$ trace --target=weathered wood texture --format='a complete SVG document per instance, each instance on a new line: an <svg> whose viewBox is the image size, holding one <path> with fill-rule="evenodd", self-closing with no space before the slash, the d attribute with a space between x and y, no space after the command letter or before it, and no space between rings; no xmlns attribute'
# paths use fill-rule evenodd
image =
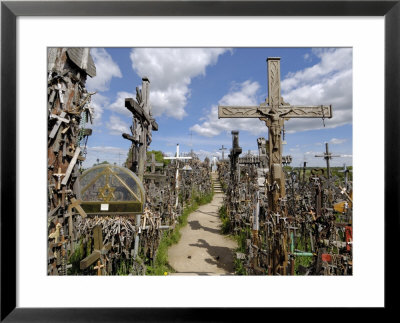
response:
<svg viewBox="0 0 400 323"><path fill-rule="evenodd" d="M87 137L91 134L91 129L85 129L86 123L91 122L92 116L92 110L90 104L92 93L88 93L85 87L87 76L96 76L96 69L89 48L48 48L48 101L47 105L48 115L48 170L47 174L48 184L48 228L49 240L48 275L67 275L67 255L73 251L75 239L74 227L75 209L79 212L80 216L86 216L76 199L75 183L80 173L80 165L85 158ZM54 234L57 230L57 225L62 245L54 244Z"/></svg>

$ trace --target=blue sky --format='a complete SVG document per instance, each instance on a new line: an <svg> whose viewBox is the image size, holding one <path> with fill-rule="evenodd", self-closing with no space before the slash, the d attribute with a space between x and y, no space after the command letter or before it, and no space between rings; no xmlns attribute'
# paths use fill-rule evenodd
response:
<svg viewBox="0 0 400 323"><path fill-rule="evenodd" d="M92 48L91 53L96 64L97 76L87 81L87 89L96 93L91 100L94 113L93 133L88 142L87 158L83 167L91 167L97 160L120 164L125 161L130 142L122 138L123 131L130 133L131 113L124 107L124 98L136 96L135 88L141 85L143 75L150 79L150 102L153 114L159 126L159 130L153 133L153 140L149 149L160 150L171 155L175 152L177 142L182 153L193 149L201 158L217 156L221 157L220 145L230 148L232 143L231 130L240 130L239 142L244 152L257 150L257 137L268 137L266 125L257 119L217 119L217 105L259 105L267 96L267 57L281 57L281 93L285 101L291 104L327 105L332 104L334 118L325 120L325 128L321 119L292 119L285 123L286 132L284 154L293 156L292 166L299 166L305 160L311 166L325 166L324 160L313 156L324 151L327 141L332 152L341 156L330 161L332 166L352 165L352 48Z"/></svg>

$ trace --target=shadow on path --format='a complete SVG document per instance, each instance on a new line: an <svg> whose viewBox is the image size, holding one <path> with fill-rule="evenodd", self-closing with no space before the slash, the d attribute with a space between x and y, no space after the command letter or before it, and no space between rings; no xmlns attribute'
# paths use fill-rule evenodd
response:
<svg viewBox="0 0 400 323"><path fill-rule="evenodd" d="M213 246L203 239L198 239L198 244L190 244L190 246L193 246L206 249L208 253L213 259L208 258L204 260L210 264L216 265L218 267L223 269L228 272L233 272L233 252L230 248L226 247L217 246Z"/></svg>
<svg viewBox="0 0 400 323"><path fill-rule="evenodd" d="M197 230L204 229L202 230L207 231L215 234L219 234L221 233L220 229L217 229L206 227L200 224L200 222L196 220L188 222L192 230Z"/></svg>

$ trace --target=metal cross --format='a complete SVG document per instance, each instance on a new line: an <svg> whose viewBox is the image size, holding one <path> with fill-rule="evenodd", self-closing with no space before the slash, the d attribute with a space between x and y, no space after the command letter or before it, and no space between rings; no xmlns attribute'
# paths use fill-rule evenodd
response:
<svg viewBox="0 0 400 323"><path fill-rule="evenodd" d="M281 137L284 121L293 118L332 118L332 105L307 106L309 105L296 106L286 103L281 96L280 77L280 58L271 57L267 59L268 69L268 97L266 101L257 106L218 106L218 118L258 118L263 121L265 121L268 128L269 152L269 180L271 187L278 183L279 189L269 190L269 199L272 212L277 212L279 204L278 200L285 195L285 180L282 168L282 144Z"/></svg>
<svg viewBox="0 0 400 323"><path fill-rule="evenodd" d="M327 175L328 181L330 178L330 162L329 162L332 157L342 157L339 155L331 155L333 154L329 152L328 143L326 142L325 144L326 150L324 154L320 155L315 155L315 157L322 157L326 160L327 170Z"/></svg>

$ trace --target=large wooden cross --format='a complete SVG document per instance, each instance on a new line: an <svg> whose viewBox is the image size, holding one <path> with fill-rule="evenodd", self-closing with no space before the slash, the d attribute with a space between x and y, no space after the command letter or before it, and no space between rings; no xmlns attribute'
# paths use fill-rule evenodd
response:
<svg viewBox="0 0 400 323"><path fill-rule="evenodd" d="M95 262L97 261L97 266L93 268L97 270L97 274L100 275L104 274L107 270L101 270L105 265L105 256L112 246L112 242L109 242L105 245L103 245L102 229L101 225L96 225L93 229L93 233L94 249L92 253L82 260L80 262L80 269L82 270L87 268Z"/></svg>
<svg viewBox="0 0 400 323"><path fill-rule="evenodd" d="M285 197L285 180L282 168L282 147L281 134L285 120L292 118L332 118L332 105L321 105L317 106L299 105L295 106L285 102L281 96L280 77L280 58L271 57L267 59L268 71L268 98L258 106L218 106L218 118L258 118L263 121L265 121L268 128L269 150L269 176L268 180L270 188L269 193L269 202L272 212L279 212L279 198Z"/></svg>
<svg viewBox="0 0 400 323"><path fill-rule="evenodd" d="M127 167L136 173L142 181L147 157L147 148L150 144L152 140L152 131L158 131L158 125L152 116L151 107L149 100L149 96L150 80L146 77L142 77L142 89L136 88L136 101L132 98L125 98L125 106L133 115L133 124L131 127L132 136L126 133L122 134L123 138L130 140L132 143L131 150L132 148L132 164Z"/></svg>

